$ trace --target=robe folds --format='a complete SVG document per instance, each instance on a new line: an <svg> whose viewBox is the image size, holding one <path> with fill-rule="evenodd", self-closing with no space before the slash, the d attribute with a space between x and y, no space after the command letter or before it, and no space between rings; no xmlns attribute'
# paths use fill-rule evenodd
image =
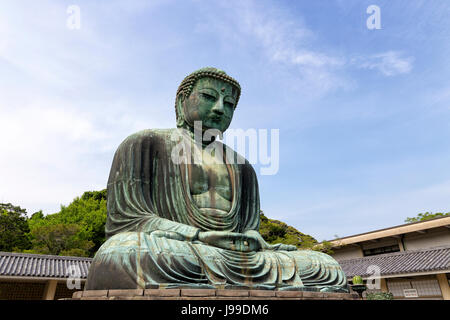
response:
<svg viewBox="0 0 450 320"><path fill-rule="evenodd" d="M163 287L182 287L223 288L240 286L269 289L298 288L327 291L347 291L346 277L338 263L330 255L310 250L285 251L267 250L244 252L216 248L195 239L200 231L258 232L260 220L259 193L256 175L251 165L226 145L224 154L232 188L232 204L229 212L211 214L204 212L197 207L190 192L186 151L192 139L179 129L162 130L144 130L128 137L119 147L115 154L107 186L107 220L105 229L107 240L96 253L91 265L85 290L150 288L156 285ZM186 162L174 161L174 154L179 154L180 146L186 147L182 152Z"/></svg>

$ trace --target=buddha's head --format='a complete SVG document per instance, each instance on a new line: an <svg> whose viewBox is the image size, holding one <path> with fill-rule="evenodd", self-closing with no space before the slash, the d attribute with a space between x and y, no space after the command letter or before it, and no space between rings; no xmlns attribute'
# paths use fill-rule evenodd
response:
<svg viewBox="0 0 450 320"><path fill-rule="evenodd" d="M240 96L240 85L236 80L227 75L224 71L214 68L207 67L197 70L186 77L181 83L177 91L176 106L177 127L193 130L195 121L201 121L203 130L213 129L217 129L223 132L229 127Z"/></svg>

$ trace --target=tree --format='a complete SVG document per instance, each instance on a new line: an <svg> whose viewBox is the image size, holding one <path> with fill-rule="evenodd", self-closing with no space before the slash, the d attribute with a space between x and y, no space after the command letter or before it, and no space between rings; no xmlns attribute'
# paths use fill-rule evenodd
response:
<svg viewBox="0 0 450 320"><path fill-rule="evenodd" d="M38 225L31 232L32 237L33 249L27 252L57 255L62 255L89 256L89 250L93 247L94 243L91 240L81 239L77 236L81 228L75 224L63 224Z"/></svg>
<svg viewBox="0 0 450 320"><path fill-rule="evenodd" d="M293 245L300 249L310 249L324 252L329 254L332 253L331 248L331 244L327 242L323 242L319 244L317 240L311 236L302 233L296 229L290 226L285 223L280 221L267 218L261 210L260 218L261 220L259 231L265 241L271 244L281 243Z"/></svg>
<svg viewBox="0 0 450 320"><path fill-rule="evenodd" d="M432 219L446 216L450 216L450 212L444 213L438 213L426 212L424 213L420 213L416 216L418 217L407 217L405 220L406 223L410 223L428 220Z"/></svg>
<svg viewBox="0 0 450 320"><path fill-rule="evenodd" d="M26 213L26 210L19 207L20 206L15 206L10 203L0 203L0 251L20 251L28 249L32 246L28 236L29 230Z"/></svg>
<svg viewBox="0 0 450 320"><path fill-rule="evenodd" d="M389 292L370 292L366 294L366 300L393 300L393 294Z"/></svg>
<svg viewBox="0 0 450 320"><path fill-rule="evenodd" d="M80 247L77 255L88 256L92 257L105 240L106 206L106 189L99 191L86 191L81 197L77 197L67 206L62 206L59 212L45 216L39 213L34 214L29 221L32 237L35 241L33 243L33 251L36 253L59 252L55 254L67 254L68 250L72 250L70 254L75 255L73 244L77 243ZM54 238L51 239L43 238L43 232L54 232ZM61 225L73 225L77 226L76 233L73 228L63 229ZM55 243L47 245L45 241L52 243L58 239L58 246ZM38 241L37 235L40 237ZM61 244L61 241L66 244Z"/></svg>

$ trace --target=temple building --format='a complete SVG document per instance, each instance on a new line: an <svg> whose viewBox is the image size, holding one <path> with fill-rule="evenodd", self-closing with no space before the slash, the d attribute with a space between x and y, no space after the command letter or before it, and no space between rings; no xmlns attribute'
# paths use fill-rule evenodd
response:
<svg viewBox="0 0 450 320"><path fill-rule="evenodd" d="M29 254L5 252L0 252L0 300L55 300L63 298L70 298L75 291L83 290L92 258Z"/></svg>
<svg viewBox="0 0 450 320"><path fill-rule="evenodd" d="M450 217L442 217L435 219L401 225L383 229L332 240L333 252L332 256L340 263L350 283L353 276L358 275L373 287L366 292L374 292L379 291L392 293L395 299L437 299L450 300Z"/></svg>

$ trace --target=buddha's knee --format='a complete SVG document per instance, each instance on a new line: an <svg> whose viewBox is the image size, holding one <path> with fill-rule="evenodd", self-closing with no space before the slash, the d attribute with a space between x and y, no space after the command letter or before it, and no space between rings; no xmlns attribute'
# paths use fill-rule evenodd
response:
<svg viewBox="0 0 450 320"><path fill-rule="evenodd" d="M100 248L97 253L98 254L122 253L131 252L129 251L135 250L141 246L141 238L143 237L143 233L135 232L122 232L124 233L119 233L113 236L106 241Z"/></svg>
<svg viewBox="0 0 450 320"><path fill-rule="evenodd" d="M319 251L309 250L296 250L298 251L294 251L297 255L298 256L311 258L309 259L313 260L317 260L326 262L331 263L337 263L335 259L329 255L325 253Z"/></svg>
<svg viewBox="0 0 450 320"><path fill-rule="evenodd" d="M290 252L296 261L297 267L304 270L318 267L319 266L323 266L329 268L341 269L339 263L333 258L329 255L318 251L310 250L299 250Z"/></svg>
<svg viewBox="0 0 450 320"><path fill-rule="evenodd" d="M139 251L141 234L137 232L126 232L117 234L110 238L100 247L91 263L86 285L86 289L91 290L100 289L131 288L136 288L136 283L135 276L137 251Z"/></svg>

